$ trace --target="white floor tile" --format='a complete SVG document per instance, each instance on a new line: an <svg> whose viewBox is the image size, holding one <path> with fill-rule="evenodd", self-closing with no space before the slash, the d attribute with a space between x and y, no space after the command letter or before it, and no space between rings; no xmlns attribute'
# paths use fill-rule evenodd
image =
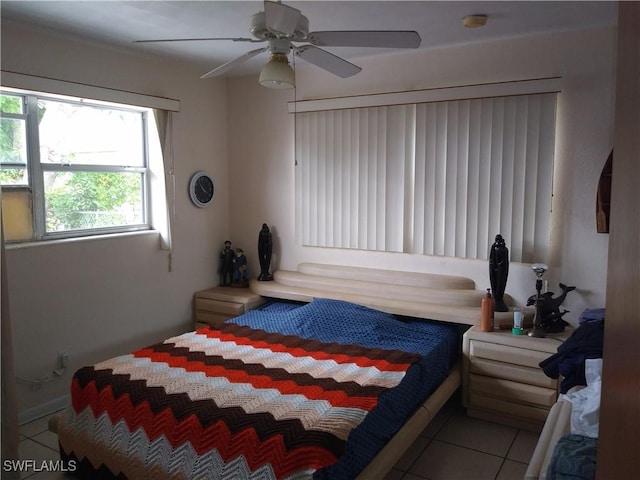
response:
<svg viewBox="0 0 640 480"><path fill-rule="evenodd" d="M527 467L527 464L517 462L513 461L507 459L502 466L496 480L520 480L524 478Z"/></svg>
<svg viewBox="0 0 640 480"><path fill-rule="evenodd" d="M31 459L41 462L43 460L59 460L58 451L47 447L30 439L19 441L19 452L20 458L24 460Z"/></svg>
<svg viewBox="0 0 640 480"><path fill-rule="evenodd" d="M507 455L508 459L523 463L528 464L535 449L539 436L539 434L522 430L517 433L516 438Z"/></svg>
<svg viewBox="0 0 640 480"><path fill-rule="evenodd" d="M49 431L45 431L34 436L31 439L48 447L54 450L58 450L59 448L58 442L58 438L57 434Z"/></svg>
<svg viewBox="0 0 640 480"><path fill-rule="evenodd" d="M26 470L22 471L21 475L23 479L31 478L37 473L34 468L40 469L43 462L46 461L57 461L60 459L58 451L54 450L34 441L30 439L26 439L19 442L19 455L21 460L26 460L33 461L35 465L29 466Z"/></svg>
<svg viewBox="0 0 640 480"><path fill-rule="evenodd" d="M46 416L20 426L20 434L24 436L29 438L40 433L44 432L48 430L48 421L51 416Z"/></svg>
<svg viewBox="0 0 640 480"><path fill-rule="evenodd" d="M435 438L441 441L495 455L505 457L517 434L517 429L493 423L483 420L460 415L455 415L449 420L439 432Z"/></svg>
<svg viewBox="0 0 640 480"><path fill-rule="evenodd" d="M409 473L433 480L494 480L499 471L504 458L434 440L429 445L412 466Z"/></svg>

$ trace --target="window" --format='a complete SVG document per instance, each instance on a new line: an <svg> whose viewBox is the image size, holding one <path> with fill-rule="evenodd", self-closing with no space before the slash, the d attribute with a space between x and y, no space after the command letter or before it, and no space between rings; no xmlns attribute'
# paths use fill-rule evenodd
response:
<svg viewBox="0 0 640 480"><path fill-rule="evenodd" d="M0 178L3 188L3 214L5 225L5 235L8 241L26 241L149 229L149 172L148 145L150 109L68 97L40 94L4 88L0 93L1 120L0 137Z"/></svg>
<svg viewBox="0 0 640 480"><path fill-rule="evenodd" d="M387 104L378 105L381 99L371 95L373 105L361 105L370 100L366 96L336 99L302 101L295 105L296 123L296 230L298 242L306 246L350 248L487 260L490 247L499 232L507 241L512 262L545 261L549 239L555 135L556 91L548 90L548 82L543 82L538 93L499 94L493 84L474 98L467 98L468 88L456 98L447 99L442 89L432 92L437 98L433 101L414 101L416 92L406 92L412 101L405 101L401 94L389 94Z"/></svg>

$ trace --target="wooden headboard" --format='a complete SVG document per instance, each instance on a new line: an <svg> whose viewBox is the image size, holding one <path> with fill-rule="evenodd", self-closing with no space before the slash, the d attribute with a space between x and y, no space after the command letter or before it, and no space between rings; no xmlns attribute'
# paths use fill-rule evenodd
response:
<svg viewBox="0 0 640 480"><path fill-rule="evenodd" d="M250 288L255 293L267 297L308 302L318 297L347 301L394 314L471 325L479 324L480 318L480 304L485 291L477 290L473 280L465 277L413 272L405 272L379 269L308 263L298 264L297 271L280 270L275 272L273 281L251 281Z"/></svg>

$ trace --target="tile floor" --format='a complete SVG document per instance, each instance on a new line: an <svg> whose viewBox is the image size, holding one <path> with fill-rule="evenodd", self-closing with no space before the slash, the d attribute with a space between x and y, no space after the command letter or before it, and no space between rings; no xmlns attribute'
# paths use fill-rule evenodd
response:
<svg viewBox="0 0 640 480"><path fill-rule="evenodd" d="M43 470L41 466L43 461L51 460L56 461L60 459L58 449L57 435L48 430L48 424L49 416L41 418L20 426L20 435L19 452L21 460L34 460L36 465L39 466L39 470ZM72 477L60 472L34 471L33 469L29 469L21 473L21 479L38 480L71 480Z"/></svg>
<svg viewBox="0 0 640 480"><path fill-rule="evenodd" d="M447 403L385 478L385 480L522 480L538 439L538 434L466 416L458 395L454 395L451 400Z"/></svg>
<svg viewBox="0 0 640 480"><path fill-rule="evenodd" d="M473 418L467 417L460 403L458 394L454 396L441 411L386 477L385 480L522 480L529 460L533 452L538 438L537 434ZM57 436L47 430L48 416L21 426L20 459L34 459L38 465L44 460L58 460ZM23 472L22 478L32 480L71 480L65 473L37 472Z"/></svg>

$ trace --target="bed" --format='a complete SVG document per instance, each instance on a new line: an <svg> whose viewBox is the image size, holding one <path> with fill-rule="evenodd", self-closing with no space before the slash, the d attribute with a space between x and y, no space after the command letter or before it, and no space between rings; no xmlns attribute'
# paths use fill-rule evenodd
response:
<svg viewBox="0 0 640 480"><path fill-rule="evenodd" d="M383 478L460 384L460 342L463 326L477 323L481 294L469 278L312 264L301 264L296 272L275 272L273 282L252 282L251 289L271 300L264 306L216 326L203 328L79 370L72 379L70 406L49 425L58 434L61 456L85 478L172 479L353 479Z"/></svg>

